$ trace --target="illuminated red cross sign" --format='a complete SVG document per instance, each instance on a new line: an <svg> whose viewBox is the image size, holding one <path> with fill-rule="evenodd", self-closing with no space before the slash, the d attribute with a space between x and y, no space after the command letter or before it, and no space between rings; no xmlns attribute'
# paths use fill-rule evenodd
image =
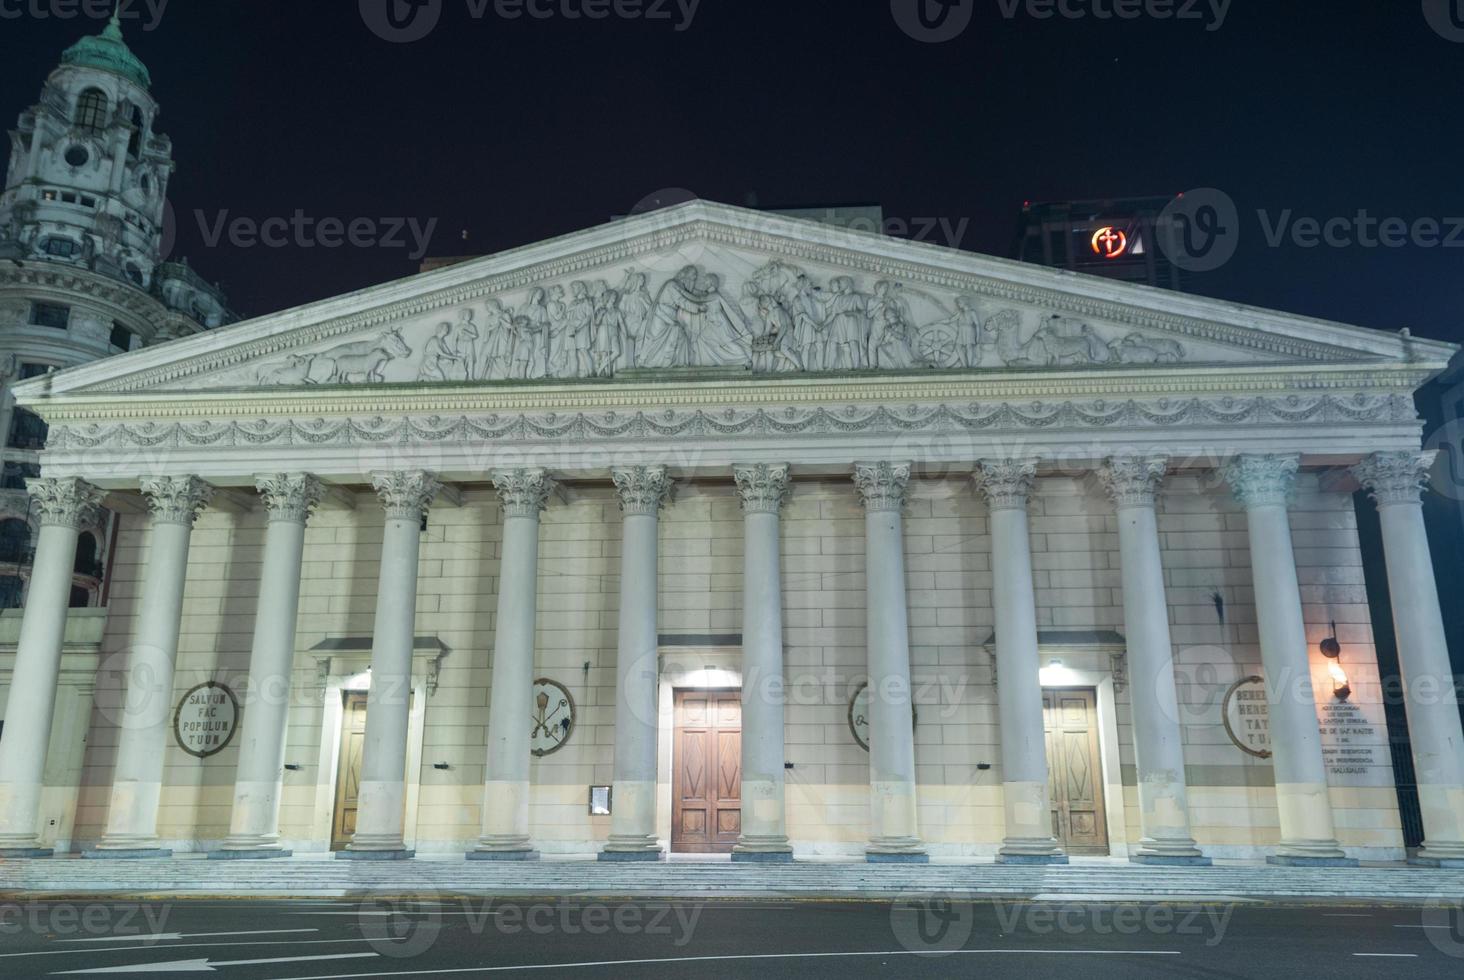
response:
<svg viewBox="0 0 1464 980"><path fill-rule="evenodd" d="M1095 232L1091 241L1091 245L1093 252L1109 260L1118 258L1125 254L1128 248L1127 235L1122 231L1106 225Z"/></svg>

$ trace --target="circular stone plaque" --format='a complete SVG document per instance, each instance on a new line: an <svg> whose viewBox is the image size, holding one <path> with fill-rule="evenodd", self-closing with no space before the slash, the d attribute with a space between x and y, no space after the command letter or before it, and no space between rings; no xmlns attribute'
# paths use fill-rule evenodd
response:
<svg viewBox="0 0 1464 980"><path fill-rule="evenodd" d="M1226 733L1237 747L1247 754L1264 759L1272 757L1269 735L1269 707L1263 677L1249 676L1233 684L1224 696L1222 712Z"/></svg>
<svg viewBox="0 0 1464 980"><path fill-rule="evenodd" d="M232 739L238 727L239 705L234 693L225 685L211 681L195 686L185 694L175 711L173 727L176 741L189 754L199 758L206 758L223 750Z"/></svg>
<svg viewBox="0 0 1464 980"><path fill-rule="evenodd" d="M869 687L867 682L860 685L851 696L848 711L848 722L851 733L856 743L865 751L869 751ZM918 726L918 712L912 703L912 727Z"/></svg>

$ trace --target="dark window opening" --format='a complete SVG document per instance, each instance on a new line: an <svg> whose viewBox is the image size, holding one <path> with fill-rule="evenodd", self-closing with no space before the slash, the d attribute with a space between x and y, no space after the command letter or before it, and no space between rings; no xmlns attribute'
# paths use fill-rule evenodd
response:
<svg viewBox="0 0 1464 980"><path fill-rule="evenodd" d="M34 413L22 408L15 408L7 444L12 448L31 450L43 450L48 433L48 425Z"/></svg>
<svg viewBox="0 0 1464 980"><path fill-rule="evenodd" d="M107 127L108 103L106 94L98 89L88 89L78 98L76 113L76 125L81 128L94 131L102 131Z"/></svg>
<svg viewBox="0 0 1464 980"><path fill-rule="evenodd" d="M13 609L21 607L24 589L24 582L19 576L12 575L8 576L0 576L0 609Z"/></svg>
<svg viewBox="0 0 1464 980"><path fill-rule="evenodd" d="M6 462L3 466L3 472L0 472L0 489L13 490L27 490L26 479L40 476L40 469L38 464L14 462Z"/></svg>
<svg viewBox="0 0 1464 980"><path fill-rule="evenodd" d="M20 369L20 380L26 380L44 375L53 369L53 365L43 363L31 362L22 362Z"/></svg>
<svg viewBox="0 0 1464 980"><path fill-rule="evenodd" d="M32 304L31 309L30 323L33 325L65 330L69 326L70 307L62 305L36 302Z"/></svg>
<svg viewBox="0 0 1464 980"><path fill-rule="evenodd" d="M74 573L95 578L102 578L102 565L99 555L99 548L95 535L89 532L84 532L79 536L75 554L74 567Z"/></svg>
<svg viewBox="0 0 1464 980"><path fill-rule="evenodd" d="M133 332L122 324L114 322L111 330L110 339L111 346L125 352L131 350L134 336ZM129 274L137 267L129 266ZM140 281L140 270L137 270L137 277Z"/></svg>
<svg viewBox="0 0 1464 980"><path fill-rule="evenodd" d="M26 521L18 518L11 518L0 521L0 562L13 565L27 564L31 531Z"/></svg>
<svg viewBox="0 0 1464 980"><path fill-rule="evenodd" d="M91 604L91 593L88 589L78 586L73 586L70 591L69 608L88 608Z"/></svg>
<svg viewBox="0 0 1464 980"><path fill-rule="evenodd" d="M50 255L62 258L73 258L83 250L80 244L71 239L60 237L52 237L45 240L43 250Z"/></svg>

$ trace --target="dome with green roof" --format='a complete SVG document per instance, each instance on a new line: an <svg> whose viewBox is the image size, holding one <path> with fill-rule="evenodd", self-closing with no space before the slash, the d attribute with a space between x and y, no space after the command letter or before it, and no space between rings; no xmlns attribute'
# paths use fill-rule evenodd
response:
<svg viewBox="0 0 1464 980"><path fill-rule="evenodd" d="M124 41L118 16L114 14L107 26L100 35L84 37L64 52L61 60L64 65L95 68L116 73L136 83L145 89L150 88L151 80L149 71L131 51Z"/></svg>

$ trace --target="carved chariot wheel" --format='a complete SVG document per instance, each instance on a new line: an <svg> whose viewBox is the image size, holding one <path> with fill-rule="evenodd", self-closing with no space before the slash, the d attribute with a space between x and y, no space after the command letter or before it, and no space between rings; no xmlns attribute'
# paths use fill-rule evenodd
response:
<svg viewBox="0 0 1464 980"><path fill-rule="evenodd" d="M961 366L961 354L958 335L956 329L950 325L936 324L923 329L917 338L917 353L922 363L941 368L955 368Z"/></svg>

